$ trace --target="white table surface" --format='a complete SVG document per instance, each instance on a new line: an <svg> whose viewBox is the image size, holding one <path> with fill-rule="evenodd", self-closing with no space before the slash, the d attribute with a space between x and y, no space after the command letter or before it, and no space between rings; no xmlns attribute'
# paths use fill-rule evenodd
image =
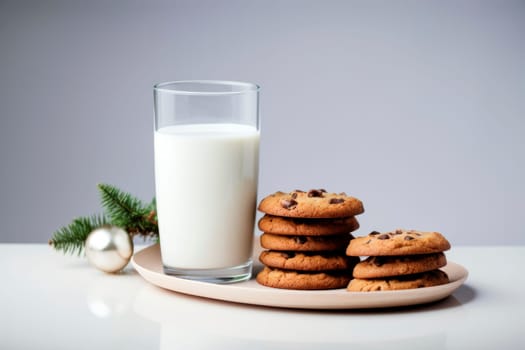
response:
<svg viewBox="0 0 525 350"><path fill-rule="evenodd" d="M448 259L464 266L469 270L469 276L465 284L447 299L429 305L394 309L359 311L305 311L251 306L204 299L166 291L149 284L138 275L130 265L119 275L106 274L90 266L85 258L60 254L46 245L0 244L0 261L3 271L0 286L0 349L229 349L410 349L521 349L525 338L525 272L525 246L511 247L453 247L447 254Z"/></svg>

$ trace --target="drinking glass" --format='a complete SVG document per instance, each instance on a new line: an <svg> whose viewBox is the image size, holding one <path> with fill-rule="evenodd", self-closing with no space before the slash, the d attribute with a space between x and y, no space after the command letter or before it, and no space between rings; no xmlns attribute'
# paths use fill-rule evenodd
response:
<svg viewBox="0 0 525 350"><path fill-rule="evenodd" d="M155 110L154 143L156 201L162 264L165 273L185 278L218 283L228 283L242 281L250 278L252 270L252 253L258 181L260 125L259 108L259 86L251 83L224 81L175 81L154 85L154 104Z"/></svg>

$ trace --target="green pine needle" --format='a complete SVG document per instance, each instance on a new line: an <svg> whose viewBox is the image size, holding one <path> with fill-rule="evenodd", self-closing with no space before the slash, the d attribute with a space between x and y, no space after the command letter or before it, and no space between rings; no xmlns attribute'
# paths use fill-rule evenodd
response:
<svg viewBox="0 0 525 350"><path fill-rule="evenodd" d="M149 204L148 203L147 210L151 211L155 211L156 213L156 198L155 196Z"/></svg>
<svg viewBox="0 0 525 350"><path fill-rule="evenodd" d="M83 251L84 247L84 243L89 233L95 229L108 223L107 219L103 216L94 215L90 217L82 217L74 219L68 226L63 227L55 232L49 242L56 250L61 251L65 254L75 254L80 255Z"/></svg>
<svg viewBox="0 0 525 350"><path fill-rule="evenodd" d="M155 199L150 203L146 204L128 193L124 192L113 186L105 184L99 184L98 187L101 197L102 205L112 224L116 225L125 229L131 234L139 233L145 235L154 235L158 233L158 230L155 219L150 217L151 213L156 210Z"/></svg>
<svg viewBox="0 0 525 350"><path fill-rule="evenodd" d="M122 191L115 187L104 184L99 184L98 188L100 192L102 204L108 216L113 223L118 226L125 227L129 225L129 223L135 221L143 216L143 203L129 194Z"/></svg>

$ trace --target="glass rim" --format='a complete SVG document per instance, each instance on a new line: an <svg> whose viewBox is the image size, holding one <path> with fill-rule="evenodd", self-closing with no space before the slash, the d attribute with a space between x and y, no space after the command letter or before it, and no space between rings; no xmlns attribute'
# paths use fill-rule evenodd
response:
<svg viewBox="0 0 525 350"><path fill-rule="evenodd" d="M216 80L179 80L177 81L171 81L159 83L154 85L154 91L157 92L170 93L178 95L212 96L221 95L232 95L241 94L249 92L259 92L260 86L256 84L252 83L238 81ZM168 86L175 86L181 84L201 84L231 86L241 87L242 89L238 91L194 91L187 89L168 88Z"/></svg>

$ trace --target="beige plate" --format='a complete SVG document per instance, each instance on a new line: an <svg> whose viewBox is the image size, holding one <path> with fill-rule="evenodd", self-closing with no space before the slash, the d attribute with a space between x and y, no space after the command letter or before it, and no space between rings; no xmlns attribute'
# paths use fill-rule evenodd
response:
<svg viewBox="0 0 525 350"><path fill-rule="evenodd" d="M138 252L132 258L132 265L144 279L157 286L173 291L196 296L239 303L277 307L309 309L355 309L393 307L421 304L439 300L451 295L455 290L461 286L468 276L468 271L460 265L450 261L443 269L448 275L451 282L447 284L433 287L396 291L362 292L349 292L343 289L316 291L309 291L278 289L263 286L258 284L254 278L248 281L232 284L215 284L183 279L164 274L160 256L160 247L157 243ZM254 275L262 268L257 258L261 249L257 247L255 252L254 265Z"/></svg>

